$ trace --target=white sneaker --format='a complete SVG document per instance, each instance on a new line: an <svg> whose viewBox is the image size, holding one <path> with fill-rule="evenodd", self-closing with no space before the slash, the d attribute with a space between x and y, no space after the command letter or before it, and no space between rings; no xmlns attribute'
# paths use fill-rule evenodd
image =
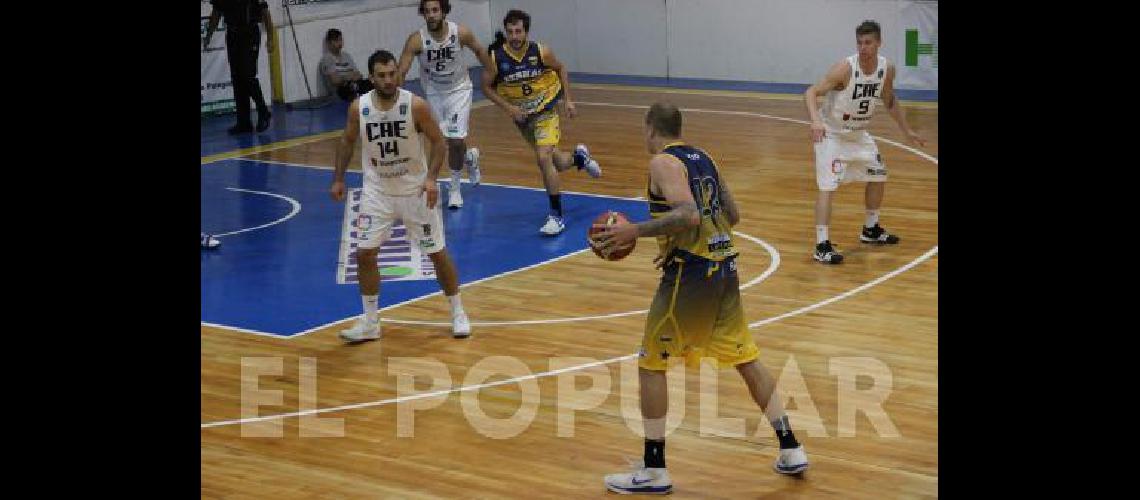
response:
<svg viewBox="0 0 1140 500"><path fill-rule="evenodd" d="M807 469L809 465L806 454L802 445L798 447L790 449L781 449L774 465L776 472L783 474L797 474L801 473Z"/></svg>
<svg viewBox="0 0 1140 500"><path fill-rule="evenodd" d="M359 318L351 328L343 330L339 334L340 338L348 342L360 342L370 340L375 340L381 338L381 328L379 320L372 322L368 321L366 315Z"/></svg>
<svg viewBox="0 0 1140 500"><path fill-rule="evenodd" d="M578 144L575 149L574 156L575 162L580 170L584 168L592 178L598 178L603 174L597 161L593 160L588 151L587 147L583 144Z"/></svg>
<svg viewBox="0 0 1140 500"><path fill-rule="evenodd" d="M545 224L540 228L540 232L544 235L551 236L558 235L564 230L565 226L562 218L554 215L548 215Z"/></svg>
<svg viewBox="0 0 1140 500"><path fill-rule="evenodd" d="M200 239L201 247L203 248L212 249L220 246L221 241L210 235L205 233L201 233Z"/></svg>
<svg viewBox="0 0 1140 500"><path fill-rule="evenodd" d="M605 475L605 483L608 490L622 494L669 494L672 490L672 483L666 468L645 468L642 460L638 460L633 464L634 472Z"/></svg>
<svg viewBox="0 0 1140 500"><path fill-rule="evenodd" d="M453 176L453 181L449 188L448 203L448 207L452 209L457 209L463 207L463 199L461 193L460 183Z"/></svg>
<svg viewBox="0 0 1140 500"><path fill-rule="evenodd" d="M457 315L453 316L452 320L453 326L453 338L461 339L469 337L471 333L471 326L468 318L465 312L461 312Z"/></svg>
<svg viewBox="0 0 1140 500"><path fill-rule="evenodd" d="M481 178L481 172L478 165L479 155L479 150L476 148L468 148L465 154L464 163L467 170L468 178L472 185L479 185Z"/></svg>

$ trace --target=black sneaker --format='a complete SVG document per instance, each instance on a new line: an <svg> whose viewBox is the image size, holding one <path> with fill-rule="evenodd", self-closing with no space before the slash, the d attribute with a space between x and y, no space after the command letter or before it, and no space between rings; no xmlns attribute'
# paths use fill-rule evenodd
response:
<svg viewBox="0 0 1140 500"><path fill-rule="evenodd" d="M258 120L256 130L259 133L263 132L269 128L270 124L271 113L267 111L263 114L258 112Z"/></svg>
<svg viewBox="0 0 1140 500"><path fill-rule="evenodd" d="M817 244L817 245L813 254L813 258L825 264L838 264L842 262L843 258L833 247L829 240L825 240L824 242Z"/></svg>
<svg viewBox="0 0 1140 500"><path fill-rule="evenodd" d="M899 244L900 238L887 232L886 230L876 223L875 226L870 228L864 227L860 236L860 240L864 243L883 244Z"/></svg>

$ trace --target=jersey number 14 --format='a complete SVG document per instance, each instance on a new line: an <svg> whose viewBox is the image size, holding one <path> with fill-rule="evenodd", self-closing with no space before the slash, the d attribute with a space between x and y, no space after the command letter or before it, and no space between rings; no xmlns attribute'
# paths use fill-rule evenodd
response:
<svg viewBox="0 0 1140 500"><path fill-rule="evenodd" d="M379 147L380 155L381 158L385 158L389 155L395 156L399 156L398 145L398 141L380 141L376 143Z"/></svg>

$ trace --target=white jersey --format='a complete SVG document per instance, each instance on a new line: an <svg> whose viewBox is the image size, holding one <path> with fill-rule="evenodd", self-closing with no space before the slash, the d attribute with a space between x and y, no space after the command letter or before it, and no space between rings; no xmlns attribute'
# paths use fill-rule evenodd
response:
<svg viewBox="0 0 1140 500"><path fill-rule="evenodd" d="M364 174L363 188L365 196L409 196L418 194L426 179L427 169L422 139L416 129L412 108L413 93L401 88L394 105L389 110L382 110L372 101L377 90L373 90L359 97L360 119L360 131L362 143L362 170Z"/></svg>
<svg viewBox="0 0 1140 500"><path fill-rule="evenodd" d="M468 73L468 69L462 57L462 47L459 37L458 23L447 21L447 32L442 42L433 39L426 27L419 30L422 43L422 50L418 57L421 73L421 83L426 94L442 94L472 88L472 83Z"/></svg>
<svg viewBox="0 0 1140 500"><path fill-rule="evenodd" d="M821 112L828 133L841 135L845 132L862 131L868 124L873 114L876 99L881 98L883 85L887 68L887 59L880 55L877 60L877 67L870 73L864 73L860 67L857 54L846 58L852 74L843 90L827 92Z"/></svg>

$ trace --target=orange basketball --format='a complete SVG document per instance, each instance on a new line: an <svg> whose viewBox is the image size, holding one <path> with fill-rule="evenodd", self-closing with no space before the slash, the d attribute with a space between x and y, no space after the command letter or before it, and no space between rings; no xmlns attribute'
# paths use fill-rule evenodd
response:
<svg viewBox="0 0 1140 500"><path fill-rule="evenodd" d="M600 248L596 246L591 238L596 234L602 232L602 228L594 227L597 225L603 225L607 227L614 226L617 222L630 223L629 219L622 213L610 210L596 217L588 230L588 241L593 252L600 257L606 260L613 261L621 260L630 254L633 250L636 244L636 240L628 246L623 248L611 249L608 253L604 253Z"/></svg>

